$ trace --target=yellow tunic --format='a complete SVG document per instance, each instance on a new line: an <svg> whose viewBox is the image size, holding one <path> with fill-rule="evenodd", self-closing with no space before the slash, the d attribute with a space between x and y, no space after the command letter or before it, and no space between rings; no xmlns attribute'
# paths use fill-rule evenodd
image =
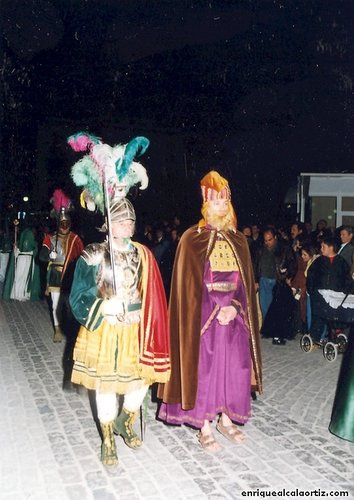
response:
<svg viewBox="0 0 354 500"><path fill-rule="evenodd" d="M129 386L129 392L139 388L145 384L150 384L150 381L141 379L139 367L138 323L128 324L111 324L104 320L95 331L89 331L83 325L80 329L74 351L74 358L75 362L72 375L72 382L83 385L88 389L94 390L98 389L102 392L113 392L121 394L126 393Z"/></svg>

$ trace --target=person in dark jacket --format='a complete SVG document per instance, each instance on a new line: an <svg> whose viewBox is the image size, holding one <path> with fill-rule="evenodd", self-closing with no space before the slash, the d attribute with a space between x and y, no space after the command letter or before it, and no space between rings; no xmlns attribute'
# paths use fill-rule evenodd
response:
<svg viewBox="0 0 354 500"><path fill-rule="evenodd" d="M312 323L310 332L313 339L316 344L320 344L327 334L327 322L323 315L323 300L318 290L324 289L342 292L348 292L352 284L350 273L350 269L346 261L338 255L338 244L336 238L330 237L324 239L321 244L321 255L313 263L308 271L306 287L311 299L312 319Z"/></svg>
<svg viewBox="0 0 354 500"><path fill-rule="evenodd" d="M274 227L269 227L264 230L263 236L264 240L264 245L256 251L255 264L255 275L256 283L259 289L259 297L263 320L263 324L261 332L263 337L273 337L273 344L285 344L285 338L293 337L292 332L295 321L296 303L290 285L291 280L295 275L297 271L297 259L290 245L278 239Z"/></svg>
<svg viewBox="0 0 354 500"><path fill-rule="evenodd" d="M338 255L340 255L348 264L350 268L352 264L352 260L354 252L354 247L352 242L353 238L353 228L347 225L341 227L340 232L340 239L341 243L340 247L338 251Z"/></svg>

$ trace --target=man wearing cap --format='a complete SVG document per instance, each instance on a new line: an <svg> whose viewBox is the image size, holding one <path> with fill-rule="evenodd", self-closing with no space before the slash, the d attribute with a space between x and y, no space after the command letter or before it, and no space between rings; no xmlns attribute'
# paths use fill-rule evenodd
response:
<svg viewBox="0 0 354 500"><path fill-rule="evenodd" d="M59 214L58 227L57 231L53 234L47 234L44 238L39 255L39 260L43 262L48 262L46 295L50 295L54 328L53 342L59 342L63 339L61 324L63 318L61 312L65 307L65 300L64 294L69 295L75 264L83 249L83 243L79 236L71 230L71 220L67 210L62 209ZM66 306L66 313L70 315L70 310Z"/></svg>
<svg viewBox="0 0 354 500"><path fill-rule="evenodd" d="M261 364L257 310L254 278L248 244L243 234L236 229L237 221L231 202L231 196L228 181L212 170L201 181L203 201L201 221L187 230L182 236L177 250L172 278L169 313L171 352L171 377L169 382L159 387L159 397L163 400L159 413L159 418L171 424L189 424L199 429L198 439L203 449L213 452L219 451L222 447L216 440L211 427L211 422L218 417L216 429L227 439L234 443L244 440L244 434L234 422L242 424L247 422L251 409L251 391L262 391Z"/></svg>
<svg viewBox="0 0 354 500"><path fill-rule="evenodd" d="M135 449L140 447L142 443L132 427L150 385L155 382L167 382L170 372L166 298L157 264L150 250L131 239L135 228L135 210L127 198L112 200L110 211L110 230L111 242L95 243L86 247L77 263L70 298L73 313L81 325L74 351L74 364L71 381L96 391L97 412L102 434L101 459L104 465L111 466L118 463L114 434L121 435L128 446ZM124 395L123 408L118 416L117 394Z"/></svg>

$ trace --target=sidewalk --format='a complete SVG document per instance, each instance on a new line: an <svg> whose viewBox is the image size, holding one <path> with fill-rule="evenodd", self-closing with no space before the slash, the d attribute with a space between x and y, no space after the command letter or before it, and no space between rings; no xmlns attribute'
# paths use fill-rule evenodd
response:
<svg viewBox="0 0 354 500"><path fill-rule="evenodd" d="M47 306L44 302L33 303L5 302L0 300L0 398L1 500L106 500L230 499L247 498L240 493L256 489L280 491L306 490L348 491L346 498L354 498L354 444L335 437L327 431L341 360L341 355L334 363L326 362L320 350L306 355L300 350L298 341L288 342L286 346L273 346L270 339L263 340L264 392L253 404L253 417L245 427L246 441L236 447L219 436L225 450L216 455L207 454L198 446L195 429L167 426L155 420L156 403L149 402L146 438L142 449L135 451L126 447L120 438L116 438L120 465L114 470L105 469L100 462L100 439L93 419L87 392L63 392L61 360L64 344L54 344Z"/></svg>

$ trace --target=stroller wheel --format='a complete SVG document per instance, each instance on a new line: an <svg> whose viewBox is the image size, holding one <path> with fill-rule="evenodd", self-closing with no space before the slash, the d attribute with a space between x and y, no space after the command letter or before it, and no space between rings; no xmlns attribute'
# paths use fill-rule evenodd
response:
<svg viewBox="0 0 354 500"><path fill-rule="evenodd" d="M313 346L313 342L311 337L309 334L305 334L301 337L300 342L300 346L303 352L307 353L311 351Z"/></svg>
<svg viewBox="0 0 354 500"><path fill-rule="evenodd" d="M348 342L346 334L342 333L338 334L336 341L337 340L338 351L341 353L345 352L347 345Z"/></svg>
<svg viewBox="0 0 354 500"><path fill-rule="evenodd" d="M326 360L330 362L334 362L337 357L338 351L338 346L332 342L328 342L324 345L323 350L323 354Z"/></svg>

